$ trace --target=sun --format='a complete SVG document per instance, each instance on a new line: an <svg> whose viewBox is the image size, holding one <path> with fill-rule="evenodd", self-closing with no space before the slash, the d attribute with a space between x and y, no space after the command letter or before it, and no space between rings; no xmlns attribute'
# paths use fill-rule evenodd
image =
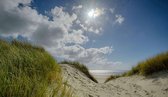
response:
<svg viewBox="0 0 168 97"><path fill-rule="evenodd" d="M93 16L94 18L94 12L95 14L94 9L92 9L88 12L88 16L92 18Z"/></svg>
<svg viewBox="0 0 168 97"><path fill-rule="evenodd" d="M95 9L91 9L88 13L88 17L93 18L95 18L101 15L101 10L97 8Z"/></svg>

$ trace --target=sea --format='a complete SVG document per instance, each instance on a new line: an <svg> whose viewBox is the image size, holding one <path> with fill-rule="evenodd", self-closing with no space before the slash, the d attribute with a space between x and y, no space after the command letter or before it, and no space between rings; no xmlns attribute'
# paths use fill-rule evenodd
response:
<svg viewBox="0 0 168 97"><path fill-rule="evenodd" d="M112 75L119 75L127 71L125 70L116 71L108 70L89 70L90 73L97 79L99 83L103 83L106 79Z"/></svg>

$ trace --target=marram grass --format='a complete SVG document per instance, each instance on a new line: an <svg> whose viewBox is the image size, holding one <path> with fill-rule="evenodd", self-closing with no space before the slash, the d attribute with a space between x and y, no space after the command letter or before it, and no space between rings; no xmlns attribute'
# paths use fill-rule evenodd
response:
<svg viewBox="0 0 168 97"><path fill-rule="evenodd" d="M168 52L164 52L166 53L162 53L155 56L139 63L137 63L139 64L131 69L131 70L124 74L124 75L128 75L126 76L137 74L147 76L157 72L163 71L167 71L168 69Z"/></svg>
<svg viewBox="0 0 168 97"><path fill-rule="evenodd" d="M110 76L106 79L104 83L106 83L111 80L121 77L121 75L112 75Z"/></svg>
<svg viewBox="0 0 168 97"><path fill-rule="evenodd" d="M30 45L31 44L14 41L10 43L0 40L0 97L72 97L72 93L62 82L61 71L60 67L53 58L53 57L48 54L43 48ZM49 88L52 84L56 84L53 88Z"/></svg>
<svg viewBox="0 0 168 97"><path fill-rule="evenodd" d="M59 63L63 64L67 64L71 66L72 66L77 69L83 73L90 79L96 83L98 83L98 82L89 72L88 68L84 65L78 62L66 61L66 60Z"/></svg>
<svg viewBox="0 0 168 97"><path fill-rule="evenodd" d="M138 75L148 76L154 73L160 72L163 71L168 71L168 52L164 52L166 53L162 53L155 56L139 63L138 62L137 66L133 67L130 71L126 72L125 73L121 75L111 76L108 78L107 78L105 82L107 82L113 79L124 76L129 76L137 74Z"/></svg>

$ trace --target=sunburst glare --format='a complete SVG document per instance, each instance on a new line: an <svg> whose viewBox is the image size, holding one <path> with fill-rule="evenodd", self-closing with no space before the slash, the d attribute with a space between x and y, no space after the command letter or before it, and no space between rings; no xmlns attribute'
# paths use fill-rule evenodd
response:
<svg viewBox="0 0 168 97"><path fill-rule="evenodd" d="M102 13L103 15L103 11L97 8L95 9L91 9L88 13L88 17L91 18L95 18L101 15Z"/></svg>

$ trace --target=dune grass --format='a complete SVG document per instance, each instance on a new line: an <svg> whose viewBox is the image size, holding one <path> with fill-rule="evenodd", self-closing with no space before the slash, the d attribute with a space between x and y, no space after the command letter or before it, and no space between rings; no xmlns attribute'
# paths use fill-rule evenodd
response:
<svg viewBox="0 0 168 97"><path fill-rule="evenodd" d="M136 66L131 69L131 70L124 74L124 75L128 76L136 74L147 76L157 72L164 71L168 70L168 52L163 53L159 54L154 57L150 58L145 61L141 62Z"/></svg>
<svg viewBox="0 0 168 97"><path fill-rule="evenodd" d="M117 78L121 77L121 75L112 75L106 79L104 83L106 83L111 80L113 80Z"/></svg>
<svg viewBox="0 0 168 97"><path fill-rule="evenodd" d="M147 76L152 74L155 73L162 71L167 71L168 69L168 52L164 52L166 53L162 53L155 56L139 63L138 62L137 66L133 67L130 71L126 72L120 76L116 75L118 77L109 76L111 77L107 78L105 82L107 82L115 78L117 78L123 76L127 76L136 75L134 74L140 75Z"/></svg>
<svg viewBox="0 0 168 97"><path fill-rule="evenodd" d="M89 78L96 83L98 83L98 82L89 72L88 68L84 65L78 62L67 61L63 61L59 63L62 64L67 64L74 67L83 73Z"/></svg>
<svg viewBox="0 0 168 97"><path fill-rule="evenodd" d="M19 41L13 41L10 43L0 40L0 97L51 97L72 97L72 93L68 90L67 90L65 85L62 82L61 71L60 67L52 56L49 55L43 48L35 46L33 46L27 43L17 42ZM51 89L48 87L55 83L57 85ZM51 92L49 94L48 90L49 91Z"/></svg>

